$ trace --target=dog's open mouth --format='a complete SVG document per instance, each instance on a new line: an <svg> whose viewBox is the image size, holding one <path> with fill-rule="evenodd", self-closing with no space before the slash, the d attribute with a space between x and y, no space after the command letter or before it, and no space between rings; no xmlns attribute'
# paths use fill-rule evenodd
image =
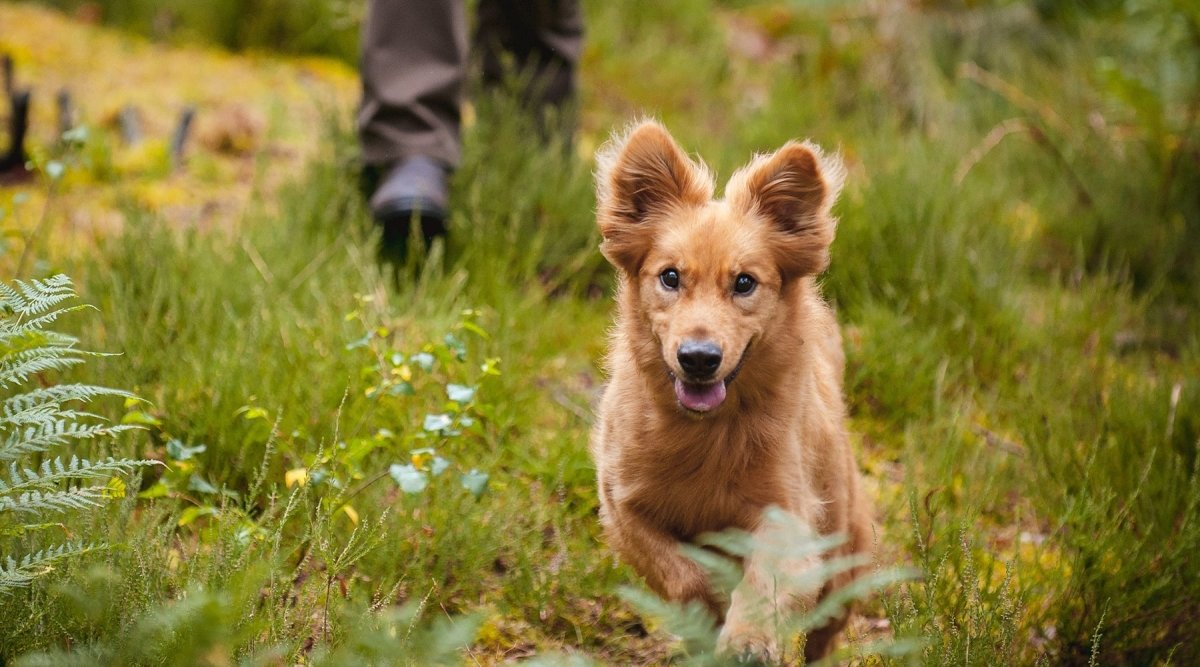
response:
<svg viewBox="0 0 1200 667"><path fill-rule="evenodd" d="M721 380L707 384L697 384L685 382L677 377L674 384L676 396L680 404L687 409L699 412L707 412L719 406L726 399L726 382Z"/></svg>
<svg viewBox="0 0 1200 667"><path fill-rule="evenodd" d="M668 371L670 376L674 383L675 394L678 401L684 408L697 413L703 413L711 411L720 406L727 397L727 387L737 376L741 370L749 351L750 346L748 342L743 352L736 367L727 376L720 380L704 382L690 382L680 378L673 371Z"/></svg>

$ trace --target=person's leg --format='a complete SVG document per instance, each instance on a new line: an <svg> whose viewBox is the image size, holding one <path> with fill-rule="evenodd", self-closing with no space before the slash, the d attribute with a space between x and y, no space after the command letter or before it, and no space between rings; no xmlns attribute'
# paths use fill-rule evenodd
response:
<svg viewBox="0 0 1200 667"><path fill-rule="evenodd" d="M583 21L578 0L479 0L474 44L479 51L485 84L500 83L507 74L505 53L509 55L519 74L531 77L526 91L527 101L537 111L549 106L558 108L572 101L576 90L576 71L582 49Z"/></svg>
<svg viewBox="0 0 1200 667"><path fill-rule="evenodd" d="M410 222L418 216L427 239L444 232L448 187L448 173L461 159L460 112L467 61L467 28L464 4L461 0L370 0L362 34L361 67L363 98L358 117L358 129L365 164L380 176L370 202L373 215L384 228L384 244L404 243Z"/></svg>
<svg viewBox="0 0 1200 667"><path fill-rule="evenodd" d="M370 165L384 165L415 155L426 155L452 167L457 165L461 156L460 135L460 113L467 62L467 33L464 3L460 0L370 0L362 34L361 69L363 97L358 119L364 159Z"/></svg>

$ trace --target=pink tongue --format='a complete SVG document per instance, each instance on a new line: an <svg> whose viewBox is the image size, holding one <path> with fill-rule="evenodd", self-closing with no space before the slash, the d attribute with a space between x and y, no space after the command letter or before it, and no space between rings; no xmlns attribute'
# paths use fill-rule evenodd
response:
<svg viewBox="0 0 1200 667"><path fill-rule="evenodd" d="M688 384L676 378L675 383L675 391L677 398L682 405L688 409L700 412L706 412L720 405L726 397L726 389L724 383L720 381L707 385Z"/></svg>

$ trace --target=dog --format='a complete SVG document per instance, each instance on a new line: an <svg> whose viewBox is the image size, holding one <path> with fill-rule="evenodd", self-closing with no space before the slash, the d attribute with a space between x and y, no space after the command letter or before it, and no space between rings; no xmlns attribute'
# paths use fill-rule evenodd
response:
<svg viewBox="0 0 1200 667"><path fill-rule="evenodd" d="M810 143L790 142L772 154L759 156L729 179L723 199L713 199L714 178L704 165L690 159L661 124L646 120L610 140L597 154L597 224L602 235L601 252L618 270L617 316L606 361L609 379L599 404L589 448L596 464L601 521L607 542L661 597L676 601L699 601L723 621L717 645L721 652L778 662L791 638L776 636L769 618L777 610L805 611L860 574L874 528L848 438L842 394L844 355L835 315L819 294L816 278L827 266L836 223L830 212L844 179L842 163ZM704 570L680 548L706 533L737 528L754 536L754 544L787 544L798 524L818 536L844 535L845 541L826 554L800 553L796 556L752 552L743 559L744 577L726 600L711 586ZM857 565L812 588L780 586L780 574L802 577L834 558L858 555ZM809 661L830 654L847 619L844 611L805 637L804 652ZM764 511L778 507L792 522L766 521Z"/></svg>

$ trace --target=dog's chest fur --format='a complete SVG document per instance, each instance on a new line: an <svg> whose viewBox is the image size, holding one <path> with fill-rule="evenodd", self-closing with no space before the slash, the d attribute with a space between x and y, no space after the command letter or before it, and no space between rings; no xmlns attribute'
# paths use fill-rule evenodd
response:
<svg viewBox="0 0 1200 667"><path fill-rule="evenodd" d="M753 529L765 508L772 505L787 508L793 505L803 474L796 435L783 424L773 424L755 431L739 428L737 414L718 419L695 421L680 417L661 419L662 423L642 429L619 450L622 461L613 467L621 472L619 501L681 540L689 540L702 533L730 528ZM788 475L778 475L779 470L786 470Z"/></svg>

